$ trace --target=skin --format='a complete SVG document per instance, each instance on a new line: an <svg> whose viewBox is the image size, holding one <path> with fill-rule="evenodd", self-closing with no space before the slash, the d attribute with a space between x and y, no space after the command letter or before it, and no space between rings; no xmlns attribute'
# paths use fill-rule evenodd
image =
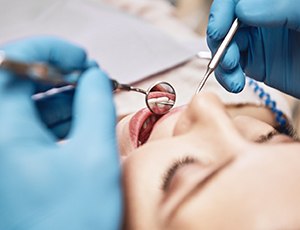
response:
<svg viewBox="0 0 300 230"><path fill-rule="evenodd" d="M137 149L128 145L128 118L124 118L118 125L117 129L121 151L123 155L123 178L125 198L125 218L124 229L175 229L298 229L300 225L300 144L290 137L280 134L263 143L256 142L260 137L274 131L272 114L266 109L252 106L236 108L225 107L216 95L202 93L195 96L186 107L170 113L157 122L148 141ZM190 162L179 167L171 179L166 189L162 189L163 178L174 161L188 158Z"/></svg>

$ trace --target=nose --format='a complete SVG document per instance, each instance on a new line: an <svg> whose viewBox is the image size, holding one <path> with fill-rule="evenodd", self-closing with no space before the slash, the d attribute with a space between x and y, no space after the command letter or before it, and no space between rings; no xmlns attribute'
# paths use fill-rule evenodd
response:
<svg viewBox="0 0 300 230"><path fill-rule="evenodd" d="M238 138L237 135L240 136L234 125L229 115L226 110L225 106L222 102L219 97L214 94L210 93L200 93L195 95L189 104L186 109L178 120L175 126L173 135L181 135L194 130L199 133L199 138L205 137L209 140L216 139L216 137L222 138L222 140L230 135L230 138Z"/></svg>
<svg viewBox="0 0 300 230"><path fill-rule="evenodd" d="M180 116L175 126L173 134L175 136L179 135L187 141L196 149L199 150L199 154L202 153L210 154L215 160L227 159L227 157L237 156L246 147L247 149L247 143L238 131L228 113L225 106L222 102L219 97L211 93L203 93L201 92L193 97L186 110Z"/></svg>

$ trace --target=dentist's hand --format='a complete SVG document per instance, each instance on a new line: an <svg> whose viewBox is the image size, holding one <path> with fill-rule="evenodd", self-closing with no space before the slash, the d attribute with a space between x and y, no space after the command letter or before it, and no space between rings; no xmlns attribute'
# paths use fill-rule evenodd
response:
<svg viewBox="0 0 300 230"><path fill-rule="evenodd" d="M0 229L119 229L121 222L122 206L121 193L120 172L115 135L115 112L113 104L111 87L107 77L95 66L85 71L78 85L74 98L74 115L68 140L58 144L53 136L40 120L37 114L36 108L31 98L34 88L34 84L28 81L20 80L13 74L0 70L0 177ZM49 63L65 70L86 66L86 54L82 49L61 40L43 37L29 39L13 43L2 48L11 57L25 61L41 61Z"/></svg>
<svg viewBox="0 0 300 230"><path fill-rule="evenodd" d="M228 31L235 17L239 18L242 24L232 43L228 49L215 73L217 80L229 91L234 92L238 92L243 89L245 82L245 77L243 71L248 76L294 96L300 98L300 42L300 17L299 10L300 0L214 0L211 9L207 33L207 39L210 49L214 52Z"/></svg>

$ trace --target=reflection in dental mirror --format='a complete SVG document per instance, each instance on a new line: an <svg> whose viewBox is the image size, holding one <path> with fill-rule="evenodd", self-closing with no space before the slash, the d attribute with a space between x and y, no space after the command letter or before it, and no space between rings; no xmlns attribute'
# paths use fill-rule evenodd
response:
<svg viewBox="0 0 300 230"><path fill-rule="evenodd" d="M165 82L159 82L154 85L148 89L146 96L146 103L150 111L154 113L154 114L161 115L167 113L175 104L176 98L176 94L174 89L169 83Z"/></svg>

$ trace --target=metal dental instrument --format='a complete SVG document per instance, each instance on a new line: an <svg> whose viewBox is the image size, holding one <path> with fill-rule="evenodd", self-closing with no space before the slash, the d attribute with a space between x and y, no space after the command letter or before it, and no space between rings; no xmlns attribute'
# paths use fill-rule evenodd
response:
<svg viewBox="0 0 300 230"><path fill-rule="evenodd" d="M211 73L215 70L228 46L235 34L240 24L239 20L236 18L232 24L230 29L221 44L217 50L217 51L213 56L208 64L207 69L204 76L201 81L196 91L196 94L200 92L207 80ZM198 56L200 57L204 55L199 53Z"/></svg>
<svg viewBox="0 0 300 230"><path fill-rule="evenodd" d="M47 65L43 63L35 62L37 63L27 63L11 59L7 57L3 51L0 51L0 68L9 71L14 72L19 77L23 79L29 79L37 82L49 84L55 86L59 86L68 84L72 85L75 84L68 80L60 70L51 66ZM78 77L80 71L75 71L72 76L73 78L77 75Z"/></svg>
<svg viewBox="0 0 300 230"><path fill-rule="evenodd" d="M145 101L148 108L152 113L159 115L165 114L166 113L175 105L176 97L175 89L169 83L165 82L158 82L151 86L146 91L142 89L125 84L121 84L119 83L115 80L111 80L113 85L113 90L116 91L118 90L133 91L140 93L145 94Z"/></svg>
<svg viewBox="0 0 300 230"><path fill-rule="evenodd" d="M78 80L82 71L76 71L66 75L56 68L51 66L44 63L27 63L9 59L5 55L5 53L0 51L0 69L4 69L8 71L14 72L17 76L23 79L29 79L40 83L44 83L56 87L43 92L32 95L32 99L36 101L41 100L54 95L65 92L74 90L76 87L76 83ZM169 83L165 82L159 82L153 85L147 90L140 89L126 84L120 84L115 80L111 78L112 87L114 92L122 90L127 91L133 91L145 94L145 101L147 106L151 112L155 114L160 115L167 113L175 104L176 98L176 94L174 89Z"/></svg>

